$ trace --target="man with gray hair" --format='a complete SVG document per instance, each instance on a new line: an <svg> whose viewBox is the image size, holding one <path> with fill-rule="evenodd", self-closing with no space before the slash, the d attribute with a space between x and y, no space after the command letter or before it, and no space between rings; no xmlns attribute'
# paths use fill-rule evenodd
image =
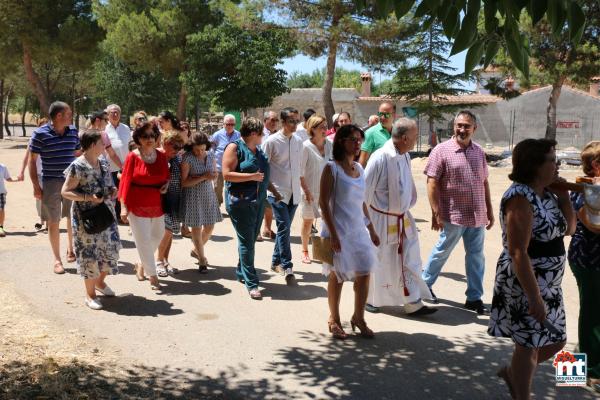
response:
<svg viewBox="0 0 600 400"><path fill-rule="evenodd" d="M223 202L223 196L224 182L222 172L222 162L223 154L227 145L241 138L240 132L235 129L236 124L236 120L235 116L231 114L226 114L223 119L223 128L213 134L210 139L214 147L214 151L216 156L216 166L218 174L217 181L215 187L215 192L220 206Z"/></svg>
<svg viewBox="0 0 600 400"><path fill-rule="evenodd" d="M123 165L129 152L129 143L132 138L130 128L126 125L120 122L121 118L121 108L116 104L111 104L106 107L105 112L107 113L109 122L105 128L105 132L109 139L112 148L120 160L121 165ZM119 177L118 177L121 167L111 159L110 162L110 171L116 187L119 188ZM115 205L115 209L116 215L120 215L121 206L118 200Z"/></svg>
<svg viewBox="0 0 600 400"><path fill-rule="evenodd" d="M417 126L414 121L406 118L401 118L393 123L391 137L384 145L370 156L365 172L365 181L366 185L365 202L371 210L371 219L378 235L381 239L381 244L377 249L380 266L371 275L366 311L377 312L381 306L404 306L405 313L415 316L434 313L438 309L425 306L422 302L422 298L431 299L431 292L421 277L421 260L418 236L415 221L409 210L415 205L417 198L417 191L412 177L409 151L413 149L417 140Z"/></svg>

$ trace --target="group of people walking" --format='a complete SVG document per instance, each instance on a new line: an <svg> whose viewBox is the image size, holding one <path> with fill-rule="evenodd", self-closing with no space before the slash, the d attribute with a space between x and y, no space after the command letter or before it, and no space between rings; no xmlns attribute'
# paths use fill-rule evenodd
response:
<svg viewBox="0 0 600 400"><path fill-rule="evenodd" d="M477 127L477 117L469 111L460 111L454 119L454 136L431 151L425 170L432 229L441 233L425 265L421 262L418 232L411 210L418 201L409 152L414 149L419 132L414 120L396 117L396 104L384 101L367 132L352 123L350 114L344 112L329 133L326 119L308 109L301 122L296 108L284 108L280 113L266 112L263 120L251 117L244 119L238 132L232 115L225 116L223 129L210 136L183 128L173 115L167 111L151 122L143 112L136 113L132 132L121 122L120 108L113 104L91 121L92 127L79 134L71 125L70 106L57 101L50 106L50 121L34 132L29 148L29 170L36 198L40 198L55 258L54 273L64 273L59 250L58 225L62 216L72 215L73 240L69 239L67 258L76 261L86 286L86 304L95 310L103 307L95 292L111 297L115 294L105 283L106 275L117 272L120 244L117 216L130 227L140 259L135 271L139 280L149 279L152 290L161 290L159 278L179 272L168 261L173 235L191 228L192 256L198 260L199 272L206 272L210 262L205 248L216 223L222 221L220 207L223 202L239 241L236 278L245 285L252 300L263 298L255 262L255 242L271 236L271 217L275 220L274 248L269 268L284 277L287 286L297 286L290 242L292 224L298 205L301 211L302 263L313 263L309 250L311 236L319 235L330 247L332 258L323 261L322 270L328 281L329 330L335 339L347 339L339 309L343 282L353 281L355 298L350 327L369 339L376 336L365 321L365 311L378 312L384 306L402 306L408 315L420 317L435 313L437 308L423 304L440 302L432 290L443 266L461 237L464 243L467 286L464 308L490 316L489 335L512 338L516 346L510 363L497 372L506 382L513 398L528 398L536 365L550 358L566 344L566 329L561 284L567 254L562 237L574 234L568 256L582 296L579 326L580 350L587 352L590 378L600 379L600 340L595 333L600 327L594 305L599 305L595 289L599 283L600 228L587 220L582 195L571 194L559 186L555 141L528 139L516 145L513 152L512 184L499 202L503 249L498 261L490 313L482 301L485 264L483 249L485 232L495 224L484 151L472 139ZM591 177L600 177L600 144L593 142L582 153L584 173ZM113 217L104 230L94 231L89 222L90 214L99 215L102 204ZM42 166L43 191L34 165L39 156Z"/></svg>

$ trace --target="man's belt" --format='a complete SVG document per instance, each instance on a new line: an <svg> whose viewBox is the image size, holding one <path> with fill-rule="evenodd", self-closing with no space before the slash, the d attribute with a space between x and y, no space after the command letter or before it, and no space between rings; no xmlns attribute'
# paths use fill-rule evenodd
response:
<svg viewBox="0 0 600 400"><path fill-rule="evenodd" d="M404 296L410 296L409 291L407 287L404 270L403 249L404 239L406 236L404 225L404 213L400 214L384 211L377 208L370 204L370 208L379 213L385 215L395 217L397 218L398 230L398 253L400 256L401 263L401 267L402 281L404 289Z"/></svg>

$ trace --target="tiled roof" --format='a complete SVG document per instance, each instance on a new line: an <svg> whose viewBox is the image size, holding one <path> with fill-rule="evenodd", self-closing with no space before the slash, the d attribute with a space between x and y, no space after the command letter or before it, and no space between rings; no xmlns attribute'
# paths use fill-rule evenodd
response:
<svg viewBox="0 0 600 400"><path fill-rule="evenodd" d="M491 104L496 102L502 100L502 98L492 95L484 94L464 94L466 95L449 96L445 96L442 98L435 98L436 101L442 104ZM391 96L385 95L384 96L374 97L359 97L357 101L375 101L394 100ZM399 98L398 101L406 101L402 98Z"/></svg>
<svg viewBox="0 0 600 400"><path fill-rule="evenodd" d="M574 92L574 93L587 96L600 100L600 96L590 94L589 92L581 90L571 86L567 85L563 85L562 87L563 91L565 89ZM545 86L530 90L522 93L522 95L528 95L536 93L552 87L551 85L546 85L548 86Z"/></svg>

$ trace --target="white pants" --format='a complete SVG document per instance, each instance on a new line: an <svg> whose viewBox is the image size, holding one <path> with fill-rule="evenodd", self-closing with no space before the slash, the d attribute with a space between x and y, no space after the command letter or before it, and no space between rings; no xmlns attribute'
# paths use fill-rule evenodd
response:
<svg viewBox="0 0 600 400"><path fill-rule="evenodd" d="M154 218L140 217L133 215L131 212L128 216L130 226L134 239L136 247L146 275L151 276L156 276L156 266L154 253L157 249L160 242L164 236L165 230L164 216Z"/></svg>

